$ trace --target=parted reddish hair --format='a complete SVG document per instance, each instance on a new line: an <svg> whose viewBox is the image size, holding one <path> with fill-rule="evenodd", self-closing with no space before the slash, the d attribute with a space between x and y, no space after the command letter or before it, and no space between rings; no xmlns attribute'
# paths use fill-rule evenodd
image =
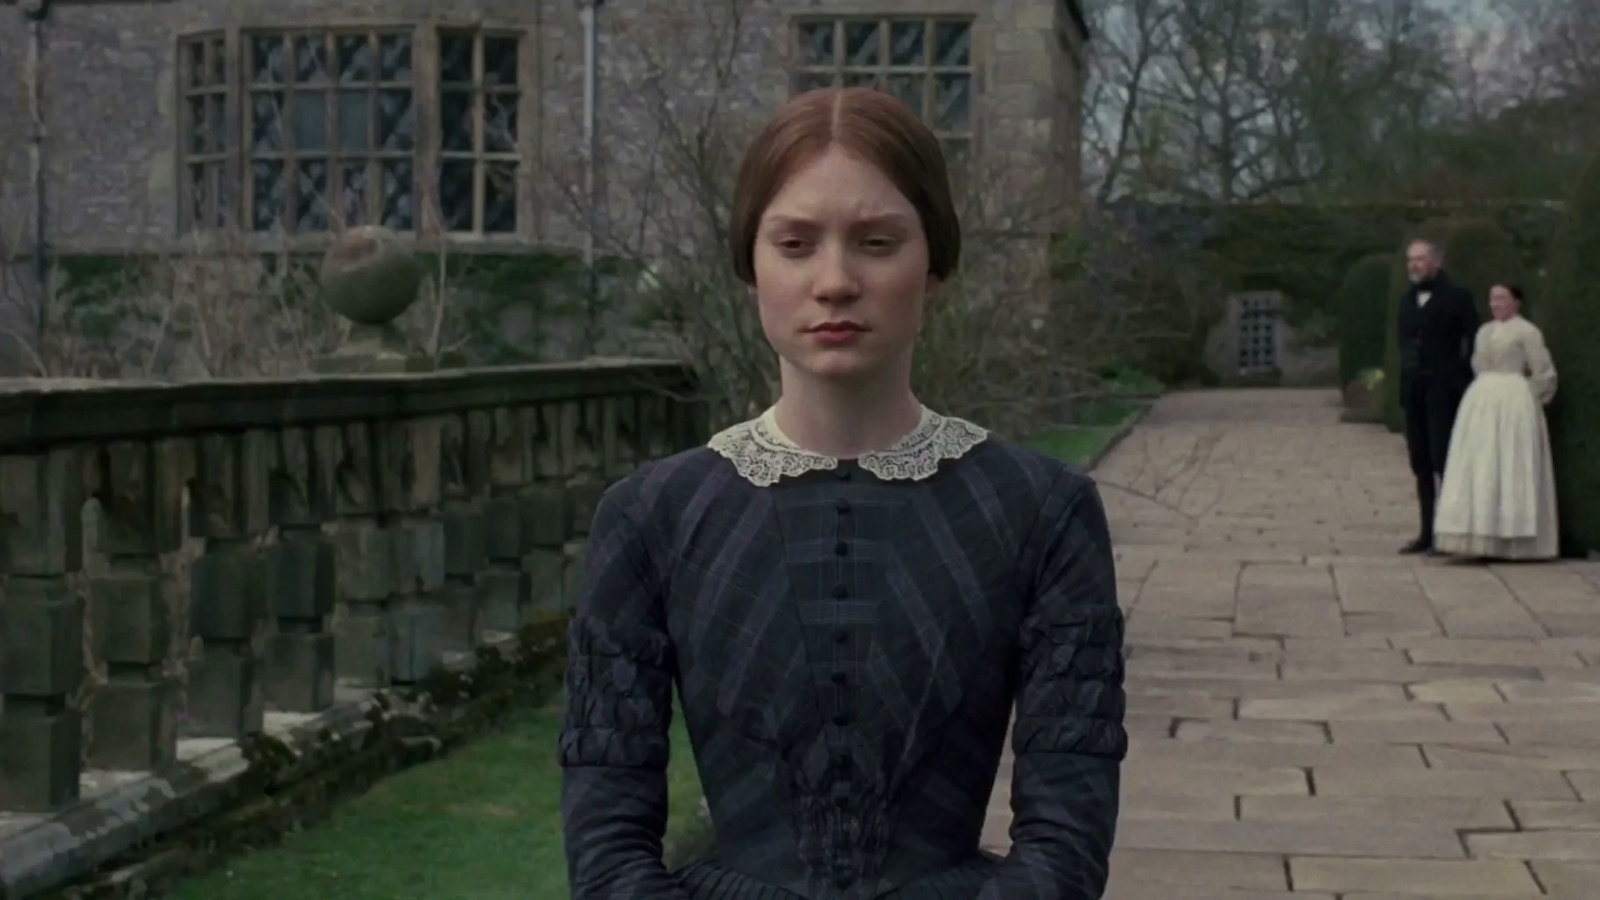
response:
<svg viewBox="0 0 1600 900"><path fill-rule="evenodd" d="M802 93L785 104L757 135L745 153L737 181L732 208L731 248L735 273L747 284L755 284L753 250L761 219L768 205L794 172L835 144L841 146L881 170L917 210L928 244L930 274L943 281L957 269L962 239L945 160L937 138L913 111L890 94L869 88L825 88Z"/></svg>

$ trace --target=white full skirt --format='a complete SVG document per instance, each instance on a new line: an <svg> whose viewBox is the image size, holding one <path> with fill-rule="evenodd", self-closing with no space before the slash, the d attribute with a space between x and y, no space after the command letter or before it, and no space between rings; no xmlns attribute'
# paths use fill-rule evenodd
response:
<svg viewBox="0 0 1600 900"><path fill-rule="evenodd" d="M1550 559L1559 553L1556 493L1547 426L1542 407L1525 377L1512 373L1480 373L1463 397L1450 440L1446 469L1435 518L1435 546L1439 551L1458 555L1504 559Z"/></svg>

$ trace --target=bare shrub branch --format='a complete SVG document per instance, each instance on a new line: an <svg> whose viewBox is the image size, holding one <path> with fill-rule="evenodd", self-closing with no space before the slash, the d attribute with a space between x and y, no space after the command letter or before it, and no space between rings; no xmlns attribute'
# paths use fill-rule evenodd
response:
<svg viewBox="0 0 1600 900"><path fill-rule="evenodd" d="M754 131L781 99L787 86L754 36L763 5L749 0L723 0L679 9L664 5L608 16L608 112L603 154L611 201L598 217L597 243L628 274L608 279L606 302L697 368L718 424L753 416L776 398L776 363L761 330L751 290L734 277L729 260L729 206L740 156ZM930 299L914 377L919 396L937 408L983 422L1003 433L1026 434L1066 418L1071 397L1096 391L1103 371L1137 351L1141 330L1162 317L1138 315L1144 296L1100 295L1106 281L1078 251L1092 244L1075 233L1096 223L1093 213L1077 218L1069 191L1053 173L1077 171L1069 162L1010 156L997 151L957 164L964 236L962 270ZM588 220L580 155L554 175L574 222ZM1126 252L1120 264L1135 270L1150 259Z"/></svg>

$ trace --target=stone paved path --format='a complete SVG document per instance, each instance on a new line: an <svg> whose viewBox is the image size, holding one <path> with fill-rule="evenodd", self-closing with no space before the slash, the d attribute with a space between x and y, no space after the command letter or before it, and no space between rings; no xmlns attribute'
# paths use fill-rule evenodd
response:
<svg viewBox="0 0 1600 900"><path fill-rule="evenodd" d="M1593 900L1600 897L1600 566L1578 563L1485 566L1401 557L1394 550L1415 531L1414 504L1401 440L1376 426L1339 425L1336 395L1317 391L1237 391L1172 394L1098 469L1117 541L1122 602L1129 615L1129 727L1133 742L1124 777L1124 805L1108 900L1403 900L1465 898ZM1005 772L994 799L989 844L1003 850L1008 801Z"/></svg>

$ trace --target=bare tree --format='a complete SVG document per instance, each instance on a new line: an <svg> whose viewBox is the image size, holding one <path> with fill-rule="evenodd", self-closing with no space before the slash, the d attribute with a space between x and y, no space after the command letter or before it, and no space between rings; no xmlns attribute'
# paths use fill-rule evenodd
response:
<svg viewBox="0 0 1600 900"><path fill-rule="evenodd" d="M1443 100L1450 81L1455 25L1436 0L1354 0L1343 4L1308 0L1121 0L1099 5L1094 80L1086 122L1100 199L1124 196L1206 202L1343 199L1391 192L1431 164L1438 151L1428 140L1446 125L1451 110Z"/></svg>
<svg viewBox="0 0 1600 900"><path fill-rule="evenodd" d="M1174 33L1170 26L1177 7L1169 0L1131 0L1091 5L1091 29L1095 36L1088 49L1090 60L1086 85L1084 133L1086 168L1095 185L1095 199L1102 204L1122 194L1130 171L1147 171L1156 148L1145 142L1148 136L1141 131L1146 89L1155 69L1173 54Z"/></svg>

